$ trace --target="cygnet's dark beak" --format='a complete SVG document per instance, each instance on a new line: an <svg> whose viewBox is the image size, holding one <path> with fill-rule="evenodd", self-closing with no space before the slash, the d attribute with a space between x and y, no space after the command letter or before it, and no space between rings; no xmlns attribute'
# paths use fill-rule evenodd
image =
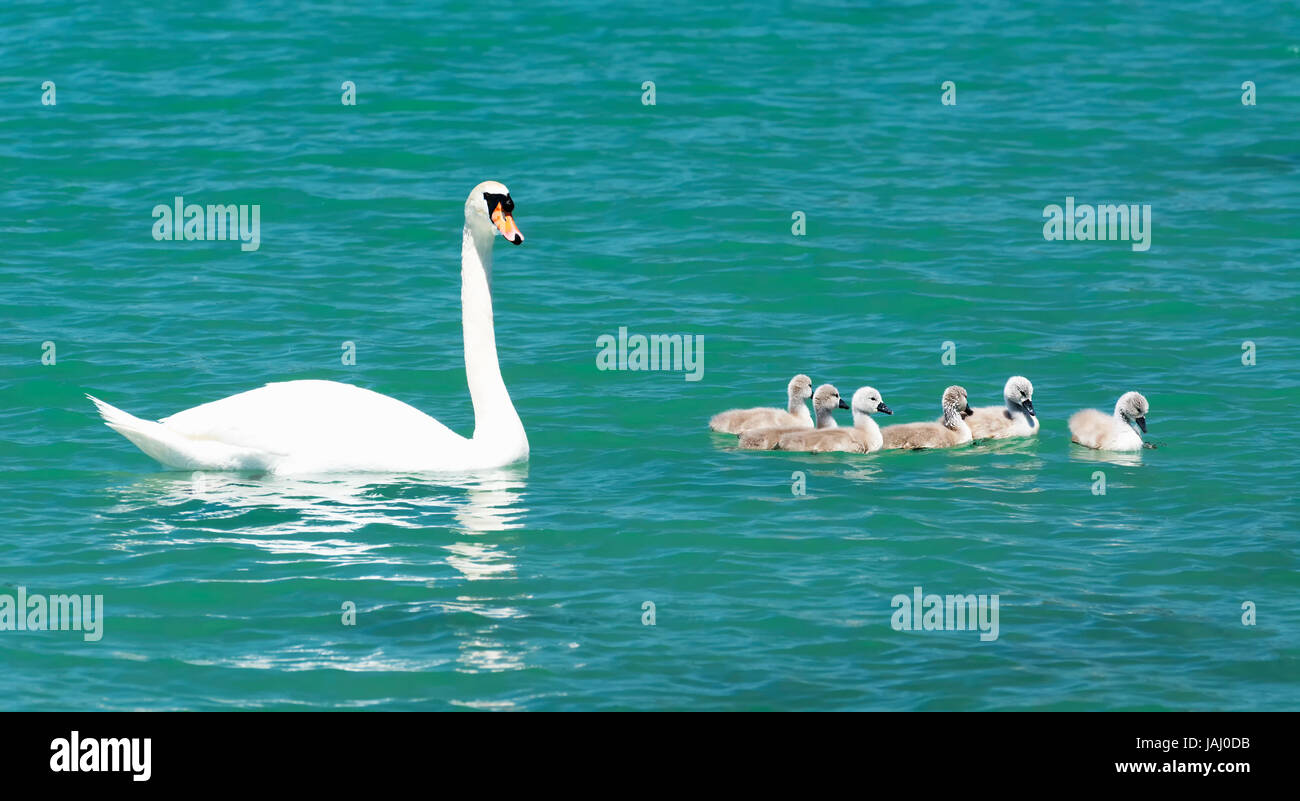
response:
<svg viewBox="0 0 1300 801"><path fill-rule="evenodd" d="M1146 424L1145 417L1137 417L1135 420L1143 434L1147 433L1147 428Z"/></svg>
<svg viewBox="0 0 1300 801"><path fill-rule="evenodd" d="M841 397L838 404L838 408L843 409L850 409L851 407L847 401Z"/></svg>
<svg viewBox="0 0 1300 801"><path fill-rule="evenodd" d="M1030 416L1035 416L1035 413L1032 401L1028 399L1022 401L1021 405Z"/></svg>
<svg viewBox="0 0 1300 801"><path fill-rule="evenodd" d="M889 406L882 402L878 404L877 411L884 414L891 415L893 414L892 410Z"/></svg>

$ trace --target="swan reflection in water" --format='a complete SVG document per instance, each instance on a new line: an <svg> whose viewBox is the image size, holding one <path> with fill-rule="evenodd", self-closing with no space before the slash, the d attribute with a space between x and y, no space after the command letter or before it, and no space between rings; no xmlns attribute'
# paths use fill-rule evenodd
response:
<svg viewBox="0 0 1300 801"><path fill-rule="evenodd" d="M317 553L317 544L346 545L346 541L320 539L320 535L345 535L378 525L412 528L455 527L471 535L520 529L526 508L521 506L528 471L527 464L479 471L463 476L363 474L333 474L318 476L285 476L203 472L163 474L147 477L120 489L119 504L112 513L137 513L171 507L189 520L213 522L213 530L234 533L218 521L245 517L270 518L270 523L244 528L245 533L264 535L312 535L312 540L297 543L308 553ZM258 539L270 550L293 541Z"/></svg>
<svg viewBox="0 0 1300 801"><path fill-rule="evenodd" d="M869 484L888 482L896 471L918 467L924 469L943 468L933 479L937 485L964 485L1016 492L1039 492L1039 474L1045 466L1045 460L1039 456L1039 444L1037 436L997 440L982 440L955 448L908 451L892 450L863 455L853 455L843 461L846 469L841 475L851 481Z"/></svg>
<svg viewBox="0 0 1300 801"><path fill-rule="evenodd" d="M1121 466L1142 466L1142 451L1110 451L1094 449L1071 443L1069 447L1071 461L1106 463Z"/></svg>
<svg viewBox="0 0 1300 801"><path fill-rule="evenodd" d="M224 651L213 663L295 669L311 666L353 670L432 670L448 663L447 642L428 644L438 655L415 656L392 643L410 639L411 628L454 637L454 670L494 671L524 668L523 655L499 639L497 628L503 621L525 617L510 586L470 592L469 582L513 579L517 574L517 530L524 528L527 464L458 476L424 476L373 474L288 477L231 473L177 473L153 475L113 490L116 502L104 515L122 520L125 531L112 547L151 554L194 546L224 546L254 551L254 557L221 557L245 562L241 569L270 564L268 574L284 578L285 565L296 576L347 582L339 597L353 591L359 614L371 615L371 625L362 637L305 647L300 643L277 652L239 655ZM376 580L426 588L427 599L408 601L409 590L368 590L365 584ZM265 577L231 577L226 564L214 581L265 581ZM370 641L373 652L358 654L361 643Z"/></svg>

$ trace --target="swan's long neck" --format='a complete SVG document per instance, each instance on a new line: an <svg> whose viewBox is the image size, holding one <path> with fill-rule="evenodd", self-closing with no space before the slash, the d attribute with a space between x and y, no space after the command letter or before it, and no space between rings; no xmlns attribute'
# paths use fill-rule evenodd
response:
<svg viewBox="0 0 1300 801"><path fill-rule="evenodd" d="M869 446L869 450L879 450L883 444L883 436L877 423L871 414L854 409L853 414L855 427L861 430L865 433Z"/></svg>
<svg viewBox="0 0 1300 801"><path fill-rule="evenodd" d="M822 408L818 408L815 427L818 429L829 428L836 428L838 427L833 415L833 411L835 407L826 407Z"/></svg>
<svg viewBox="0 0 1300 801"><path fill-rule="evenodd" d="M527 441L521 421L511 401L500 372L496 346L491 291L491 264L493 237L492 230L476 231L467 220L463 233L462 256L462 304L464 349L467 381L475 416L474 441L491 443L502 448L522 448L521 457L527 455Z"/></svg>
<svg viewBox="0 0 1300 801"><path fill-rule="evenodd" d="M789 414L795 415L799 415L801 411L806 411L806 406L803 401L798 395L797 390L791 388L788 392L788 403L787 410Z"/></svg>
<svg viewBox="0 0 1300 801"><path fill-rule="evenodd" d="M963 428L970 430L959 409L955 406L944 405L943 410L943 426L960 433Z"/></svg>
<svg viewBox="0 0 1300 801"><path fill-rule="evenodd" d="M944 406L944 410L943 425L958 434L961 442L969 442L973 437L972 432L968 424L956 406Z"/></svg>
<svg viewBox="0 0 1300 801"><path fill-rule="evenodd" d="M1126 417L1122 411L1122 403L1117 403L1113 413L1113 418L1117 426L1128 430L1140 438L1142 438L1142 434L1134 421Z"/></svg>
<svg viewBox="0 0 1300 801"><path fill-rule="evenodd" d="M792 389L789 392L787 411L798 420L802 421L804 425L815 427L814 421L804 400L798 397L796 391Z"/></svg>
<svg viewBox="0 0 1300 801"><path fill-rule="evenodd" d="M1008 418L1014 421L1017 415L1021 416L1030 428L1035 427L1035 420L1020 403L1007 397L1006 404Z"/></svg>

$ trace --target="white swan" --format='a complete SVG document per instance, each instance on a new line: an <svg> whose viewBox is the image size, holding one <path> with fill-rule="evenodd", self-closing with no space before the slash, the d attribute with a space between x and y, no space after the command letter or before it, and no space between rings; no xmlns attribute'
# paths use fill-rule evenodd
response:
<svg viewBox="0 0 1300 801"><path fill-rule="evenodd" d="M467 381L476 419L473 437L466 439L410 405L367 389L332 381L304 380L275 383L192 408L154 422L137 418L89 395L106 423L164 466L188 470L256 470L284 474L355 472L426 472L480 470L527 460L530 450L524 429L503 382L497 358L490 287L492 244L497 230L513 245L524 240L512 217L514 203L506 186L491 180L476 186L466 200L462 250L462 317Z"/></svg>
<svg viewBox="0 0 1300 801"><path fill-rule="evenodd" d="M1038 433L1039 422L1032 404L1033 388L1028 379L1021 376L1011 376L1004 386L1005 407L989 406L972 408L972 414L967 420L974 440L1033 436Z"/></svg>
<svg viewBox="0 0 1300 801"><path fill-rule="evenodd" d="M1086 409L1075 413L1068 421L1072 442L1094 449L1117 451L1136 451L1144 448L1143 438L1132 428L1135 424L1146 434L1146 415L1149 411L1149 404L1146 398L1138 392L1129 391L1119 398L1112 415L1108 416L1096 409Z"/></svg>
<svg viewBox="0 0 1300 801"><path fill-rule="evenodd" d="M799 374L790 379L787 390L788 402L786 411L774 408L759 407L743 409L734 409L721 412L712 417L709 424L711 430L724 433L741 434L747 430L770 427L797 428L811 428L814 424L813 419L809 414L805 401L813 395L811 379L807 375Z"/></svg>

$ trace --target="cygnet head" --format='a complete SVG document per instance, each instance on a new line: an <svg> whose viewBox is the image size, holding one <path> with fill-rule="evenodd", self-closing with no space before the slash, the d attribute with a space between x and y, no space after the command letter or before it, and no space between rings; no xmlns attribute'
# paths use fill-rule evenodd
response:
<svg viewBox="0 0 1300 801"><path fill-rule="evenodd" d="M1138 392L1130 391L1120 397L1115 408L1115 414L1131 425L1136 424L1144 434L1147 431L1145 418L1149 411L1149 404L1146 398Z"/></svg>
<svg viewBox="0 0 1300 801"><path fill-rule="evenodd" d="M800 374L795 376L789 383L788 388L788 393L791 398L798 401L807 400L813 396L813 389L811 379L806 375Z"/></svg>
<svg viewBox="0 0 1300 801"><path fill-rule="evenodd" d="M866 386L860 388L854 393L851 403L851 408L854 415L863 414L872 414L878 412L889 415L893 413L891 408L884 403L880 393L872 387Z"/></svg>
<svg viewBox="0 0 1300 801"><path fill-rule="evenodd" d="M813 396L813 404L815 412L828 411L838 408L849 409L849 405L840 395L837 389L829 384L823 384L817 388Z"/></svg>
<svg viewBox="0 0 1300 801"><path fill-rule="evenodd" d="M943 412L944 424L954 429L962 418L968 417L973 413L968 404L967 391L961 386L954 385L946 388L941 399L941 405Z"/></svg>
<svg viewBox="0 0 1300 801"><path fill-rule="evenodd" d="M513 219L514 203L506 186L496 181L486 181L477 185L470 193L465 204L465 218L467 224L478 233L488 233L494 228L508 241L516 245L522 244L525 239Z"/></svg>
<svg viewBox="0 0 1300 801"><path fill-rule="evenodd" d="M1013 376L1007 380L1004 389L1004 398L1009 406L1013 408L1020 407L1031 416L1035 414L1032 402L1033 388L1031 382L1023 376Z"/></svg>

